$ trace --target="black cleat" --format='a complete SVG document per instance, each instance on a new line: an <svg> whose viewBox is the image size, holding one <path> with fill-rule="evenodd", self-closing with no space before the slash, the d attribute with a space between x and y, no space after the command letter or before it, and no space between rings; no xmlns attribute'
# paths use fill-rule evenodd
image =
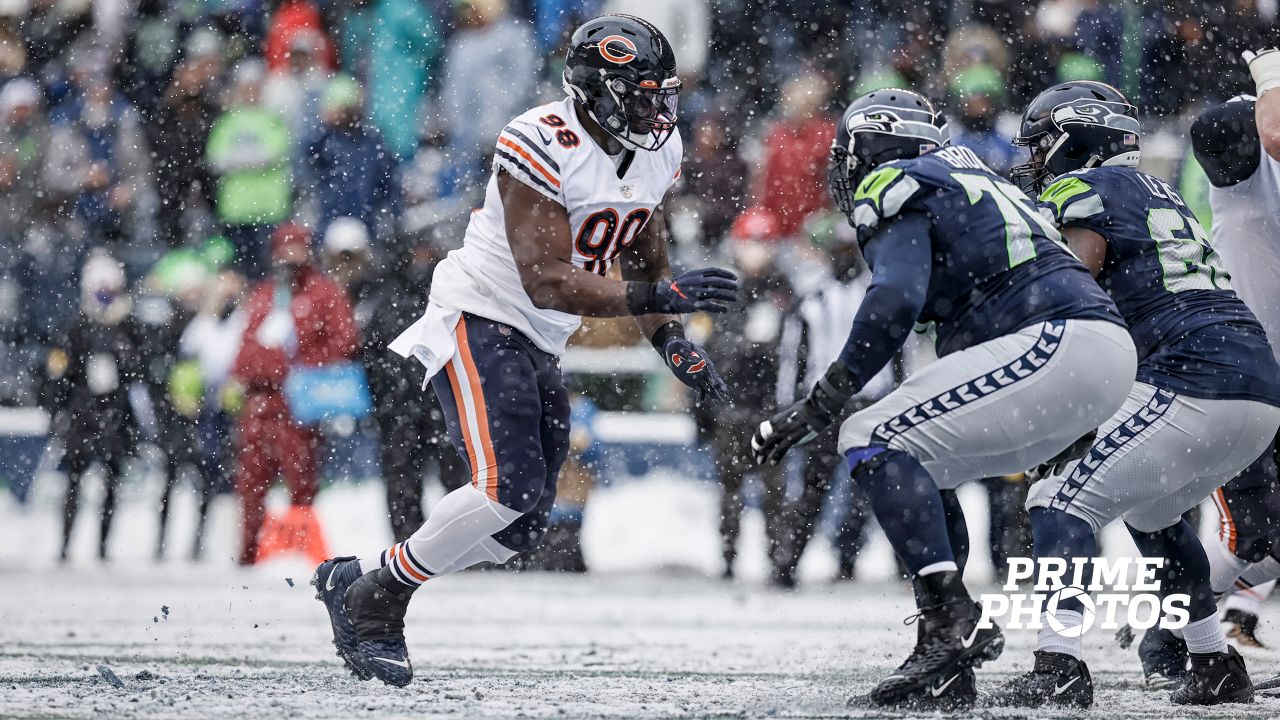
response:
<svg viewBox="0 0 1280 720"><path fill-rule="evenodd" d="M1067 654L1036 650L1033 670L1009 681L992 694L990 700L992 705L1022 707L1039 707L1051 705L1087 708L1093 705L1093 685L1091 676L1085 663Z"/></svg>
<svg viewBox="0 0 1280 720"><path fill-rule="evenodd" d="M352 584L345 597L345 605L357 637L357 648L362 664L375 677L390 685L401 687L410 684L413 675L404 635L404 619L410 598L416 588L406 587L395 579L388 568L384 567L378 571L363 575Z"/></svg>
<svg viewBox="0 0 1280 720"><path fill-rule="evenodd" d="M345 597L352 584L360 577L359 562L355 557L339 557L324 561L318 565L310 581L316 592L315 598L324 603L329 614L336 653L355 677L361 680L367 680L374 676L365 668L358 651L356 634L345 606Z"/></svg>
<svg viewBox="0 0 1280 720"><path fill-rule="evenodd" d="M1188 652L1186 642L1169 631L1155 626L1146 631L1137 650L1143 667L1145 685L1149 689L1169 689L1183 682L1187 675Z"/></svg>
<svg viewBox="0 0 1280 720"><path fill-rule="evenodd" d="M1239 609L1229 609L1224 612L1222 622L1227 625L1225 629L1227 638L1240 647L1256 650L1267 650L1267 646L1259 640L1256 633L1259 620L1258 615Z"/></svg>
<svg viewBox="0 0 1280 720"><path fill-rule="evenodd" d="M1228 646L1228 653L1190 654L1191 664L1185 683L1170 695L1170 700L1176 704L1211 705L1225 703L1251 703L1254 699L1254 689L1246 669L1244 661L1235 648Z"/></svg>
<svg viewBox="0 0 1280 720"><path fill-rule="evenodd" d="M907 702L908 706L915 710L926 711L949 712L971 707L977 699L976 678L972 667L963 667L948 675L940 678L926 687L920 696Z"/></svg>
<svg viewBox="0 0 1280 720"><path fill-rule="evenodd" d="M923 603L920 615L922 625L915 648L894 673L880 682L868 695L870 702L879 706L909 704L942 685L965 669L978 666L999 656L1003 648L1004 638L998 627L980 628L979 621L981 614L978 604L972 601L964 589L957 572L951 571L919 578Z"/></svg>

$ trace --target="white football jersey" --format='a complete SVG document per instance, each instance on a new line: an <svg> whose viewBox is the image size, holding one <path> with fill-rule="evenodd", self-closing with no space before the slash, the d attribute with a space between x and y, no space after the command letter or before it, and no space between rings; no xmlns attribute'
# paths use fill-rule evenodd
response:
<svg viewBox="0 0 1280 720"><path fill-rule="evenodd" d="M677 131L659 150L626 152L619 158L609 155L594 142L580 124L571 98L530 109L511 122L499 135L494 156L494 171L488 182L483 206L472 214L461 248L450 253L434 272L430 301L450 309L470 313L516 327L544 351L561 355L568 339L582 322L577 314L537 308L526 294L506 235L505 216L497 184L499 168L567 209L571 234L561 240L570 248L574 266L604 275L622 250L636 238L679 175L683 148Z"/></svg>
<svg viewBox="0 0 1280 720"><path fill-rule="evenodd" d="M1228 187L1210 186L1209 197L1213 214L1212 229L1212 246L1220 256L1231 277L1231 286L1252 310L1266 331L1274 352L1280 360L1280 163L1260 149L1261 157L1258 167L1250 178Z"/></svg>

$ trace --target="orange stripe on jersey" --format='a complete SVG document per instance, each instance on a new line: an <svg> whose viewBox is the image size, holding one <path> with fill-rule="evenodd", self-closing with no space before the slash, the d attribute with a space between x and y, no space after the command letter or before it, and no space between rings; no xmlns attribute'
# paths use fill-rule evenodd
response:
<svg viewBox="0 0 1280 720"><path fill-rule="evenodd" d="M1237 540L1237 534L1236 525L1226 501L1224 491L1220 488L1215 491L1213 496L1220 513L1220 537L1226 544L1228 550L1234 554L1236 550Z"/></svg>
<svg viewBox="0 0 1280 720"><path fill-rule="evenodd" d="M498 142L514 151L533 166L537 170L556 188L560 188L560 181L540 164L535 158L522 147L504 136L499 136Z"/></svg>
<svg viewBox="0 0 1280 720"><path fill-rule="evenodd" d="M481 469L473 466L474 477L473 481L480 487L479 483L483 482L482 488L490 499L497 502L498 498L498 482L496 456L490 433L486 405L479 373L471 353L464 319L460 319L456 334L459 356L465 369L475 412L477 429L480 439L480 447L476 451L482 455L485 467Z"/></svg>

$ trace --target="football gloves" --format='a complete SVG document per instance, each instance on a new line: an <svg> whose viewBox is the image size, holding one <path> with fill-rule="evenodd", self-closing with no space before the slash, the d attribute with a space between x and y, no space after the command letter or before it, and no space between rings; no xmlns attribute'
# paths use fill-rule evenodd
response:
<svg viewBox="0 0 1280 720"><path fill-rule="evenodd" d="M672 336L665 341L661 353L667 366L679 381L694 390L698 395L698 402L709 405L719 405L728 400L728 392L726 383L710 361L705 356L702 350L682 336Z"/></svg>
<svg viewBox="0 0 1280 720"><path fill-rule="evenodd" d="M810 441L840 417L848 400L858 389L849 371L838 362L832 365L806 398L760 423L752 438L752 450L757 463L775 465L780 462L790 448Z"/></svg>
<svg viewBox="0 0 1280 720"><path fill-rule="evenodd" d="M632 282L628 284L627 293L628 308L633 315L654 314L684 314L699 312L721 313L728 309L727 305L736 301L739 286L736 275L730 271L718 268L706 268L684 272L672 280L663 280L656 283Z"/></svg>
<svg viewBox="0 0 1280 720"><path fill-rule="evenodd" d="M1273 48L1267 48L1256 51L1244 51L1242 55L1256 84L1256 95L1260 97L1269 90L1280 87L1280 50Z"/></svg>

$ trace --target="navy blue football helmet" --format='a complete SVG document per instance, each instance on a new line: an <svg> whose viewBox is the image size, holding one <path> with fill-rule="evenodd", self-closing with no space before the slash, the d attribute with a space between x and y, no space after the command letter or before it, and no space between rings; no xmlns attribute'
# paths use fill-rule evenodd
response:
<svg viewBox="0 0 1280 720"><path fill-rule="evenodd" d="M1013 143L1030 149L1030 161L1012 169L1011 175L1027 188L1037 193L1054 177L1079 169L1101 166L1136 166L1139 160L1140 125L1136 109L1118 89L1104 83L1092 81L1070 81L1053 86L1036 97L1024 112L1019 132Z"/></svg>
<svg viewBox="0 0 1280 720"><path fill-rule="evenodd" d="M656 27L639 17L617 14L598 17L580 26L572 35L563 73L563 85L567 93L578 101L604 130L631 149L654 151L663 146L676 129L677 103L681 82L677 76L675 56L668 41Z"/></svg>
<svg viewBox="0 0 1280 720"><path fill-rule="evenodd" d="M828 188L835 204L852 221L855 191L862 179L879 165L899 159L916 157L950 143L949 129L945 119L926 97L910 90L890 88L870 92L854 100L843 113L831 148L828 175Z"/></svg>

